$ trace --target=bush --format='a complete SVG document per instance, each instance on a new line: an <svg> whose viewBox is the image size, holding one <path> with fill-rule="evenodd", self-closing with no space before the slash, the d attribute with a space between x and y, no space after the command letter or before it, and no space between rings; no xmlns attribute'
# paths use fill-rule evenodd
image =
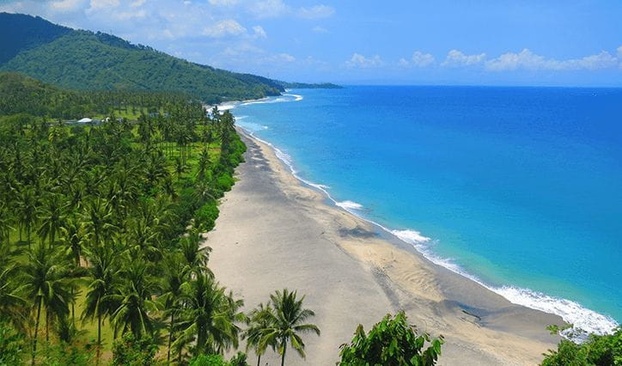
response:
<svg viewBox="0 0 622 366"><path fill-rule="evenodd" d="M543 366L617 366L622 365L622 328L618 328L612 335L591 335L589 339L583 344L576 344L567 340L563 340L559 343L557 351L549 350L541 364Z"/></svg>
<svg viewBox="0 0 622 366"><path fill-rule="evenodd" d="M155 357L158 347L153 340L149 338L137 339L130 333L123 335L122 339L115 340L113 347L113 366L150 366L155 364Z"/></svg>
<svg viewBox="0 0 622 366"><path fill-rule="evenodd" d="M194 223L195 227L202 231L210 231L214 228L215 224L215 220L218 218L219 212L216 201L210 201L199 208L196 212L194 218Z"/></svg>
<svg viewBox="0 0 622 366"><path fill-rule="evenodd" d="M407 323L405 312L400 312L393 318L389 315L385 316L382 321L378 323L366 334L362 325L358 326L351 344L342 344L340 353L341 359L339 366L363 366L372 365L395 366L409 365L430 366L435 364L441 353L441 346L444 338L433 339L427 334L418 334L415 327ZM423 349L426 343L430 343L427 349Z"/></svg>

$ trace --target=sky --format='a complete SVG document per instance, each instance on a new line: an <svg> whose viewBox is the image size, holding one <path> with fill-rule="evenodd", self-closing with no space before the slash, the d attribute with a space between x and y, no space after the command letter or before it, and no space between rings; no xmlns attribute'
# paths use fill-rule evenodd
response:
<svg viewBox="0 0 622 366"><path fill-rule="evenodd" d="M55 23L75 28L114 34L136 44L141 44L190 61L232 71L251 73L286 81L325 82L353 84L580 86L622 86L622 1L618 0L318 0L34 0L14 1L0 0L0 11L36 15Z"/></svg>

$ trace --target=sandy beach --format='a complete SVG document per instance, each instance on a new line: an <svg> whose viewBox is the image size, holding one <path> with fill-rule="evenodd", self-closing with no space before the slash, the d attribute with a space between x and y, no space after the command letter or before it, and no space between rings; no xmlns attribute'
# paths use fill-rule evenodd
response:
<svg viewBox="0 0 622 366"><path fill-rule="evenodd" d="M434 336L443 335L446 342L438 365L537 365L547 349L555 348L559 338L548 333L546 325L563 323L559 317L513 304L476 283L428 261L411 247L363 220L331 204L322 193L301 183L277 157L270 147L247 136L243 136L248 148L244 163L237 168L237 184L224 197L215 230L208 234L207 244L213 248L209 264L219 282L245 301L245 309L249 310L269 300L269 295L278 289L288 288L306 296L303 304L317 314L311 321L321 329L321 337L310 334L304 336L307 356L303 361L291 348L286 357L286 365L333 365L339 360L339 345L350 341L358 324L362 324L367 330L386 314L405 310L411 323ZM269 350L262 360L262 364L279 365L279 357ZM256 356L249 350L249 363L256 364Z"/></svg>

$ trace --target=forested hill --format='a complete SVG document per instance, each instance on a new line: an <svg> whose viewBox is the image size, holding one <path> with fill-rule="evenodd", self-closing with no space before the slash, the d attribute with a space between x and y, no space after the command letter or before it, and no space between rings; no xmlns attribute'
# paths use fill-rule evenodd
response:
<svg viewBox="0 0 622 366"><path fill-rule="evenodd" d="M166 54L145 46L136 45L112 35L71 29L55 25L41 18L18 14L0 13L0 34L6 35L0 38L0 71L11 71L20 72L39 80L60 87L81 90L126 90L163 91L189 94L205 102L211 103L234 99L238 100L277 95L284 90L282 84L269 79L253 75L235 73L189 62Z"/></svg>

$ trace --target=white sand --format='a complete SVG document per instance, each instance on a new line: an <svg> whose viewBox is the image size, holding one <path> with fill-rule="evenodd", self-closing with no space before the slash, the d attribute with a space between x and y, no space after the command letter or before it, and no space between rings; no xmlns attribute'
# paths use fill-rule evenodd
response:
<svg viewBox="0 0 622 366"><path fill-rule="evenodd" d="M244 299L247 311L269 300L269 295L278 289L288 288L306 296L304 305L315 311L316 316L310 320L321 329L321 337L311 334L304 336L307 356L305 361L290 348L286 360L287 365L334 365L339 358L339 345L350 341L358 324L363 324L366 330L388 313L405 310L412 324L435 336L442 334L446 339L439 365L536 365L542 358L542 353L555 346L559 339L548 334L546 325L563 323L558 317L515 305L477 284L431 263L401 241L380 234L378 229L339 208L329 204L321 193L302 185L276 157L272 149L256 140L245 138L248 148L246 160L237 170L238 183L225 196L215 230L209 234L207 244L213 248L210 265L220 283ZM269 350L262 360L262 364L279 365L279 357ZM249 363L256 364L256 355L250 350Z"/></svg>

